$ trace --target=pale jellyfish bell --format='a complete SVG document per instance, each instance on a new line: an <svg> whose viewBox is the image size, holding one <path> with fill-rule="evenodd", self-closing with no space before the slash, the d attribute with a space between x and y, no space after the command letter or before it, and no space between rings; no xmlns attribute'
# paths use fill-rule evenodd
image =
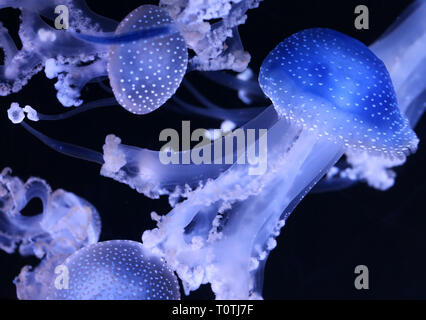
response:
<svg viewBox="0 0 426 320"><path fill-rule="evenodd" d="M131 12L122 20L115 31L115 35L110 37L94 36L84 34L72 33L77 37L87 41L110 45L107 67L109 80L115 97L120 105L130 112L137 114L145 114L153 111L163 105L177 90L186 72L188 61L188 54L186 44L169 14L163 9L154 5L142 5Z"/></svg>
<svg viewBox="0 0 426 320"><path fill-rule="evenodd" d="M162 106L177 90L185 74L188 61L188 55L185 41L176 29L175 32L150 39L142 39L135 41L123 43L111 46L108 61L108 72L110 83L117 101L127 110L136 114L143 114L148 113ZM143 5L131 12L119 25L116 31L117 35L156 27L156 28L173 24L172 20L166 11L156 6L150 5Z"/></svg>
<svg viewBox="0 0 426 320"><path fill-rule="evenodd" d="M126 240L113 240L98 243L84 247L67 258L61 265L62 278L60 282L56 281L58 274L53 275L46 299L63 300L176 300L180 299L179 285L174 274L161 259L145 248L138 242Z"/></svg>

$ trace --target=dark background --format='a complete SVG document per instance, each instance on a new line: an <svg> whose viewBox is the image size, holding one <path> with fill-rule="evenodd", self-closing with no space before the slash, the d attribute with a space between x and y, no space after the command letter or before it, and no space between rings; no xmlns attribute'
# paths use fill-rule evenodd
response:
<svg viewBox="0 0 426 320"><path fill-rule="evenodd" d="M347 190L325 194L310 194L303 200L290 217L278 240L278 246L271 254L265 267L264 299L297 299L301 298L340 299L401 299L426 297L426 252L424 199L426 188L424 160L425 156L426 123L424 119L419 122L416 131L421 141L418 152L409 158L403 167L397 169L398 177L393 188L385 192L376 191L364 185L358 185ZM61 188L75 193L91 202L100 212L103 224L101 240L122 239L140 240L142 232L155 226L148 214L154 210L163 214L170 211L166 199L150 200L132 190L128 186L100 176L98 165L66 157L49 149L21 128L10 123L5 112L13 100L23 105L29 104L44 113L59 113L65 111L56 99L52 81L45 78L44 73L40 73L18 94L0 98L0 168L8 166L22 179L38 176L46 180L53 189ZM378 38L411 1L379 0L374 1L266 0L258 8L249 12L246 24L240 27L242 41L252 56L251 68L256 72L267 53L287 36L302 29L313 27L329 27L355 37L368 45ZM154 113L143 116L135 116L118 107L98 109L65 121L33 124L38 130L57 139L81 145L100 151L107 134L114 133L123 139L123 143L158 150L158 132L167 127L179 127L182 120L191 120L204 129L215 126L217 122L172 112L167 104ZM17 299L12 281L22 266L37 260L0 252L0 299ZM205 95L224 107L237 107L241 106L233 91L212 84L191 73L188 77ZM157 1L87 1L91 8L100 14L120 20L135 8L144 3L157 3ZM354 28L354 7L360 4L366 4L370 10L370 30L359 31ZM362 263L370 269L370 290L356 290L354 286L354 268ZM2 10L0 18L13 33L18 25L18 12L14 10ZM109 96L94 83L83 89L83 99L90 101ZM205 286L188 297L194 299L213 298L209 288ZM33 202L24 214L35 214L41 205ZM191 97L183 89L179 89L178 95L190 101Z"/></svg>

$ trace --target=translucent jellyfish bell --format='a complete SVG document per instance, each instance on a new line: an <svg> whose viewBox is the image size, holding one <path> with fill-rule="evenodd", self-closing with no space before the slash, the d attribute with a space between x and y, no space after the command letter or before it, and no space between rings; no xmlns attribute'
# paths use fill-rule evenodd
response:
<svg viewBox="0 0 426 320"><path fill-rule="evenodd" d="M151 253L138 242L123 240L114 240L94 244L84 248L67 258L61 266L61 270L65 270L67 278L67 287L61 286L55 286L53 280L47 299L64 300L170 300L180 299L179 286L175 275L159 258ZM52 280L58 276L55 274Z"/></svg>
<svg viewBox="0 0 426 320"><path fill-rule="evenodd" d="M120 105L135 114L143 114L148 113L156 109L166 102L177 90L186 72L188 57L185 41L179 33L175 33L149 39L143 39L111 46L107 68L110 81L114 94ZM143 5L131 12L120 24L116 30L116 34L124 34L140 30L172 24L172 20L166 11L156 6L150 5Z"/></svg>
<svg viewBox="0 0 426 320"><path fill-rule="evenodd" d="M300 124L306 129L318 131L321 136L325 136L343 143L351 149L364 150L375 153L401 157L415 149L418 141L408 122L400 113L391 79L383 63L361 42L333 30L316 28L304 30L291 36L279 44L266 58L260 71L259 82L266 95L272 100L277 111L280 115Z"/></svg>

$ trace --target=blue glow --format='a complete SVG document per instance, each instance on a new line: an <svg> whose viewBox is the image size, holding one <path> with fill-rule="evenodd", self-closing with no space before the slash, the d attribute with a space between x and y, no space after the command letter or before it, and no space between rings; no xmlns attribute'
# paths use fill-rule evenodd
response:
<svg viewBox="0 0 426 320"><path fill-rule="evenodd" d="M400 113L392 83L385 66L363 43L333 30L316 28L304 30L289 37L280 43L266 58L260 70L259 83L264 91L272 101L279 114L310 129L318 130L319 134L340 140L348 147L397 156L416 149L417 139L408 122Z"/></svg>

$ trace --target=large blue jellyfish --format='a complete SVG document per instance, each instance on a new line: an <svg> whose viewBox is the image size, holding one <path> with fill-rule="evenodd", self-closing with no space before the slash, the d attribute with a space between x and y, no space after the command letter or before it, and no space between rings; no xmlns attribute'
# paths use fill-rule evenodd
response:
<svg viewBox="0 0 426 320"><path fill-rule="evenodd" d="M182 278L187 291L195 289L202 283L210 282L217 298L256 298L261 296L263 264L268 254L276 245L275 239L288 216L303 197L336 162L346 150L371 153L383 157L401 157L416 149L418 140L405 118L400 114L391 80L382 62L363 44L338 32L326 29L308 29L295 34L283 41L268 55L261 67L259 82L263 90L271 99L278 115L277 120L268 130L268 169L262 176L249 175L249 165L245 167L235 165L217 178L192 192L165 217L152 216L158 221L158 228L144 233L143 240L145 244L159 250ZM367 80L367 84L357 90L358 82ZM273 115L273 109L267 109L262 116Z"/></svg>

